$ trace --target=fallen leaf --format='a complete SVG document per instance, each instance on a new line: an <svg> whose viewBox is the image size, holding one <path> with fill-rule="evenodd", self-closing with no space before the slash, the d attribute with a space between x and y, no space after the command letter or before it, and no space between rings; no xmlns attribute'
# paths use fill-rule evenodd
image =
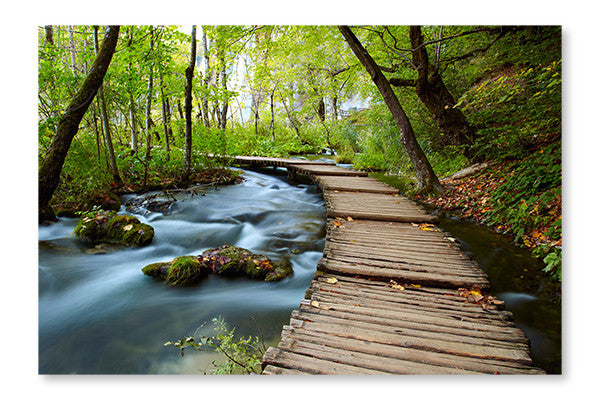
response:
<svg viewBox="0 0 600 400"><path fill-rule="evenodd" d="M130 224L123 227L124 232L125 231L128 231L132 229L133 228L133 224Z"/></svg>
<svg viewBox="0 0 600 400"><path fill-rule="evenodd" d="M351 222L354 221L349 215L347 218L347 220Z"/></svg>
<svg viewBox="0 0 600 400"><path fill-rule="evenodd" d="M338 280L334 277L329 277L331 278L327 278L326 281L327 283L334 284L338 282Z"/></svg>
<svg viewBox="0 0 600 400"><path fill-rule="evenodd" d="M342 223L338 221L334 221L333 224L338 227L342 225Z"/></svg>
<svg viewBox="0 0 600 400"><path fill-rule="evenodd" d="M318 308L319 308L319 302L317 301L311 301L311 306Z"/></svg>
<svg viewBox="0 0 600 400"><path fill-rule="evenodd" d="M390 280L391 287L394 289L396 289L402 291L405 289L404 286L403 286L399 284L395 281L394 280Z"/></svg>

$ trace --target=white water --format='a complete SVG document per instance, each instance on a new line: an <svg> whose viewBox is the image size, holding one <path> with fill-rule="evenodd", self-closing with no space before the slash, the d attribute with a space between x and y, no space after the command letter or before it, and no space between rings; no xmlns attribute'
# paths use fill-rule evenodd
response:
<svg viewBox="0 0 600 400"><path fill-rule="evenodd" d="M70 236L77 220L66 218L52 225L39 227L39 372L43 374L86 373L97 374L198 373L208 363L205 357L191 353L182 359L176 349L163 347L164 342L193 334L204 323L208 324L198 333L207 334L212 330L211 318L221 316L242 335L258 335L259 331L251 317L255 318L267 340L278 340L283 324L288 323L291 310L296 309L314 273L324 245L325 210L320 194L310 185L291 185L285 178L245 171L246 181L238 185L209 189L205 196L187 196L179 200L175 209L166 215L151 213L137 217L155 228L155 237L151 245L143 248L118 248L103 254L86 254L89 248ZM197 286L189 288L172 288L143 275L140 269L149 263L170 260L183 254L200 254L203 250L224 244L240 246L276 259L289 256L295 275L282 281L269 283L241 278L230 279L211 276Z"/></svg>

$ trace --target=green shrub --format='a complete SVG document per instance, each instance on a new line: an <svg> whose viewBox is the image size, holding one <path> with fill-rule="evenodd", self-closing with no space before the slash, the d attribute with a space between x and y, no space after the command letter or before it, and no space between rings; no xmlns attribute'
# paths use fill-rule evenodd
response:
<svg viewBox="0 0 600 400"><path fill-rule="evenodd" d="M263 342L257 337L250 336L246 338L245 337L235 338L235 328L228 329L226 322L221 318L212 318L216 335L206 336L202 335L197 337L189 336L174 342L168 341L163 346L172 346L179 349L182 357L186 348L190 347L199 351L211 351L225 356L227 361L221 362L213 362L216 368L211 374L259 374L261 371L261 366L262 358L266 349Z"/></svg>

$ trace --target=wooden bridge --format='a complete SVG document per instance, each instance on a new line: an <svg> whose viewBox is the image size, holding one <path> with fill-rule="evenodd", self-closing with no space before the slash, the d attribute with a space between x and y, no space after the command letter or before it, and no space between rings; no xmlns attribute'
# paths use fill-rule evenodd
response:
<svg viewBox="0 0 600 400"><path fill-rule="evenodd" d="M236 157L236 162L243 165L286 167L291 174L301 174L309 177L323 190L327 211L327 234L323 258L318 263L316 273L298 309L292 312L289 325L283 327L282 337L276 349L270 346L263 358L263 374L545 374L541 369L532 367L528 340L512 321L512 313L503 310L501 302L485 294L490 285L487 278L475 262L462 253L454 239L434 225L436 218L427 214L395 189L360 172L325 163L276 158L252 157Z"/></svg>

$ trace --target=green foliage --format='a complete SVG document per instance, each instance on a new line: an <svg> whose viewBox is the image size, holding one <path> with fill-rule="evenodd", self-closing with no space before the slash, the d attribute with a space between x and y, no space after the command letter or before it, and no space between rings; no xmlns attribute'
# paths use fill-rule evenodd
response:
<svg viewBox="0 0 600 400"><path fill-rule="evenodd" d="M546 266L544 269L545 272L558 281L562 281L562 249L557 247L549 246L540 246L535 249L532 253L533 257L542 258Z"/></svg>
<svg viewBox="0 0 600 400"><path fill-rule="evenodd" d="M475 125L480 127L473 152L488 159L519 158L529 155L533 149L543 143L560 137L561 123L561 60L542 66L506 70L485 80L464 94L456 106L462 108Z"/></svg>
<svg viewBox="0 0 600 400"><path fill-rule="evenodd" d="M216 369L210 373L215 374L259 374L261 371L261 365L262 357L266 349L261 339L252 336L235 338L235 328L229 329L225 321L221 317L212 319L216 334L209 336L189 336L174 342L168 341L163 346L172 346L179 349L183 358L185 348L191 348L201 351L209 351L224 355L226 358L226 362L212 362Z"/></svg>

